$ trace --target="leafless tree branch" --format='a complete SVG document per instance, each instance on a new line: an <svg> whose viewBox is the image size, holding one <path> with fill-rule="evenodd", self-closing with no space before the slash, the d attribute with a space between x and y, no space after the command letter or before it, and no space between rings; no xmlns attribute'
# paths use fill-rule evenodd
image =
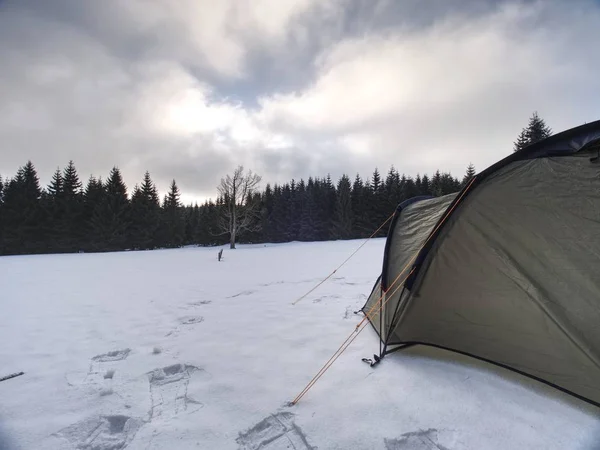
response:
<svg viewBox="0 0 600 450"><path fill-rule="evenodd" d="M235 170L233 175L228 175L222 179L217 189L219 193L222 203L220 207L220 213L218 226L221 234L230 234L230 247L235 248L236 235L245 231L256 231L260 225L258 220L260 216L260 198L255 195L262 177L250 171L244 174L244 168L240 165Z"/></svg>

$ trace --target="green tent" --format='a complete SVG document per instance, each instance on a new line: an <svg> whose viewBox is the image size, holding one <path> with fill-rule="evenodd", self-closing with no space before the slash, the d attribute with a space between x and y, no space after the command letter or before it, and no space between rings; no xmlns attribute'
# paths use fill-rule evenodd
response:
<svg viewBox="0 0 600 450"><path fill-rule="evenodd" d="M378 361L390 352L415 344L434 346L472 356L522 373L600 406L600 120L549 137L503 159L476 176L458 193L435 198L417 197L399 205L389 230L384 253L382 272L361 311L368 316L381 341Z"/></svg>

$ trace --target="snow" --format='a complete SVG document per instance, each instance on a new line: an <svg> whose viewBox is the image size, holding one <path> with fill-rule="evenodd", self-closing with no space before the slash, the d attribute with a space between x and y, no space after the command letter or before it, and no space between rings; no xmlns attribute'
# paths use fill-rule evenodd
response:
<svg viewBox="0 0 600 450"><path fill-rule="evenodd" d="M362 241L240 246L236 251L225 249L222 262L217 261L218 249L194 248L138 252L7 257L0 258L1 313L0 320L0 376L22 371L26 374L0 383L0 447L10 449L152 450L157 449L384 449L592 449L600 446L600 413L595 408L547 386L505 370L478 361L433 349L417 347L387 356L375 369L360 361L378 351L378 339L369 325L297 405L288 405L333 354L363 316L351 313L363 305L381 269L384 239L371 240L330 279L296 305L291 304L319 282L360 245Z"/></svg>

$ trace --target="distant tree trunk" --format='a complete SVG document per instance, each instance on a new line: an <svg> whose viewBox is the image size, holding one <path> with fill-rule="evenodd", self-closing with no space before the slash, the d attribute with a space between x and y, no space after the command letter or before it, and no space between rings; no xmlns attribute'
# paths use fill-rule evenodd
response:
<svg viewBox="0 0 600 450"><path fill-rule="evenodd" d="M235 224L235 222L233 222L230 233L230 249L235 249L236 247L236 238L237 230Z"/></svg>

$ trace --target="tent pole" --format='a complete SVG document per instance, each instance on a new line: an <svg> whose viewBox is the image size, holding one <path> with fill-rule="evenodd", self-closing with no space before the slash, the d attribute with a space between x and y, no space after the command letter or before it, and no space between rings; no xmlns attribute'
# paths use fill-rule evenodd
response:
<svg viewBox="0 0 600 450"><path fill-rule="evenodd" d="M387 295L387 291L384 291L384 292L380 299L380 307L379 305L380 311L379 313L380 317L380 329L381 335L379 345L379 353L381 357L382 351L382 347L384 339L387 340L387 335L385 334L384 325L385 321L383 319L385 312L385 308L383 308L384 303L385 305L384 299L385 299Z"/></svg>

